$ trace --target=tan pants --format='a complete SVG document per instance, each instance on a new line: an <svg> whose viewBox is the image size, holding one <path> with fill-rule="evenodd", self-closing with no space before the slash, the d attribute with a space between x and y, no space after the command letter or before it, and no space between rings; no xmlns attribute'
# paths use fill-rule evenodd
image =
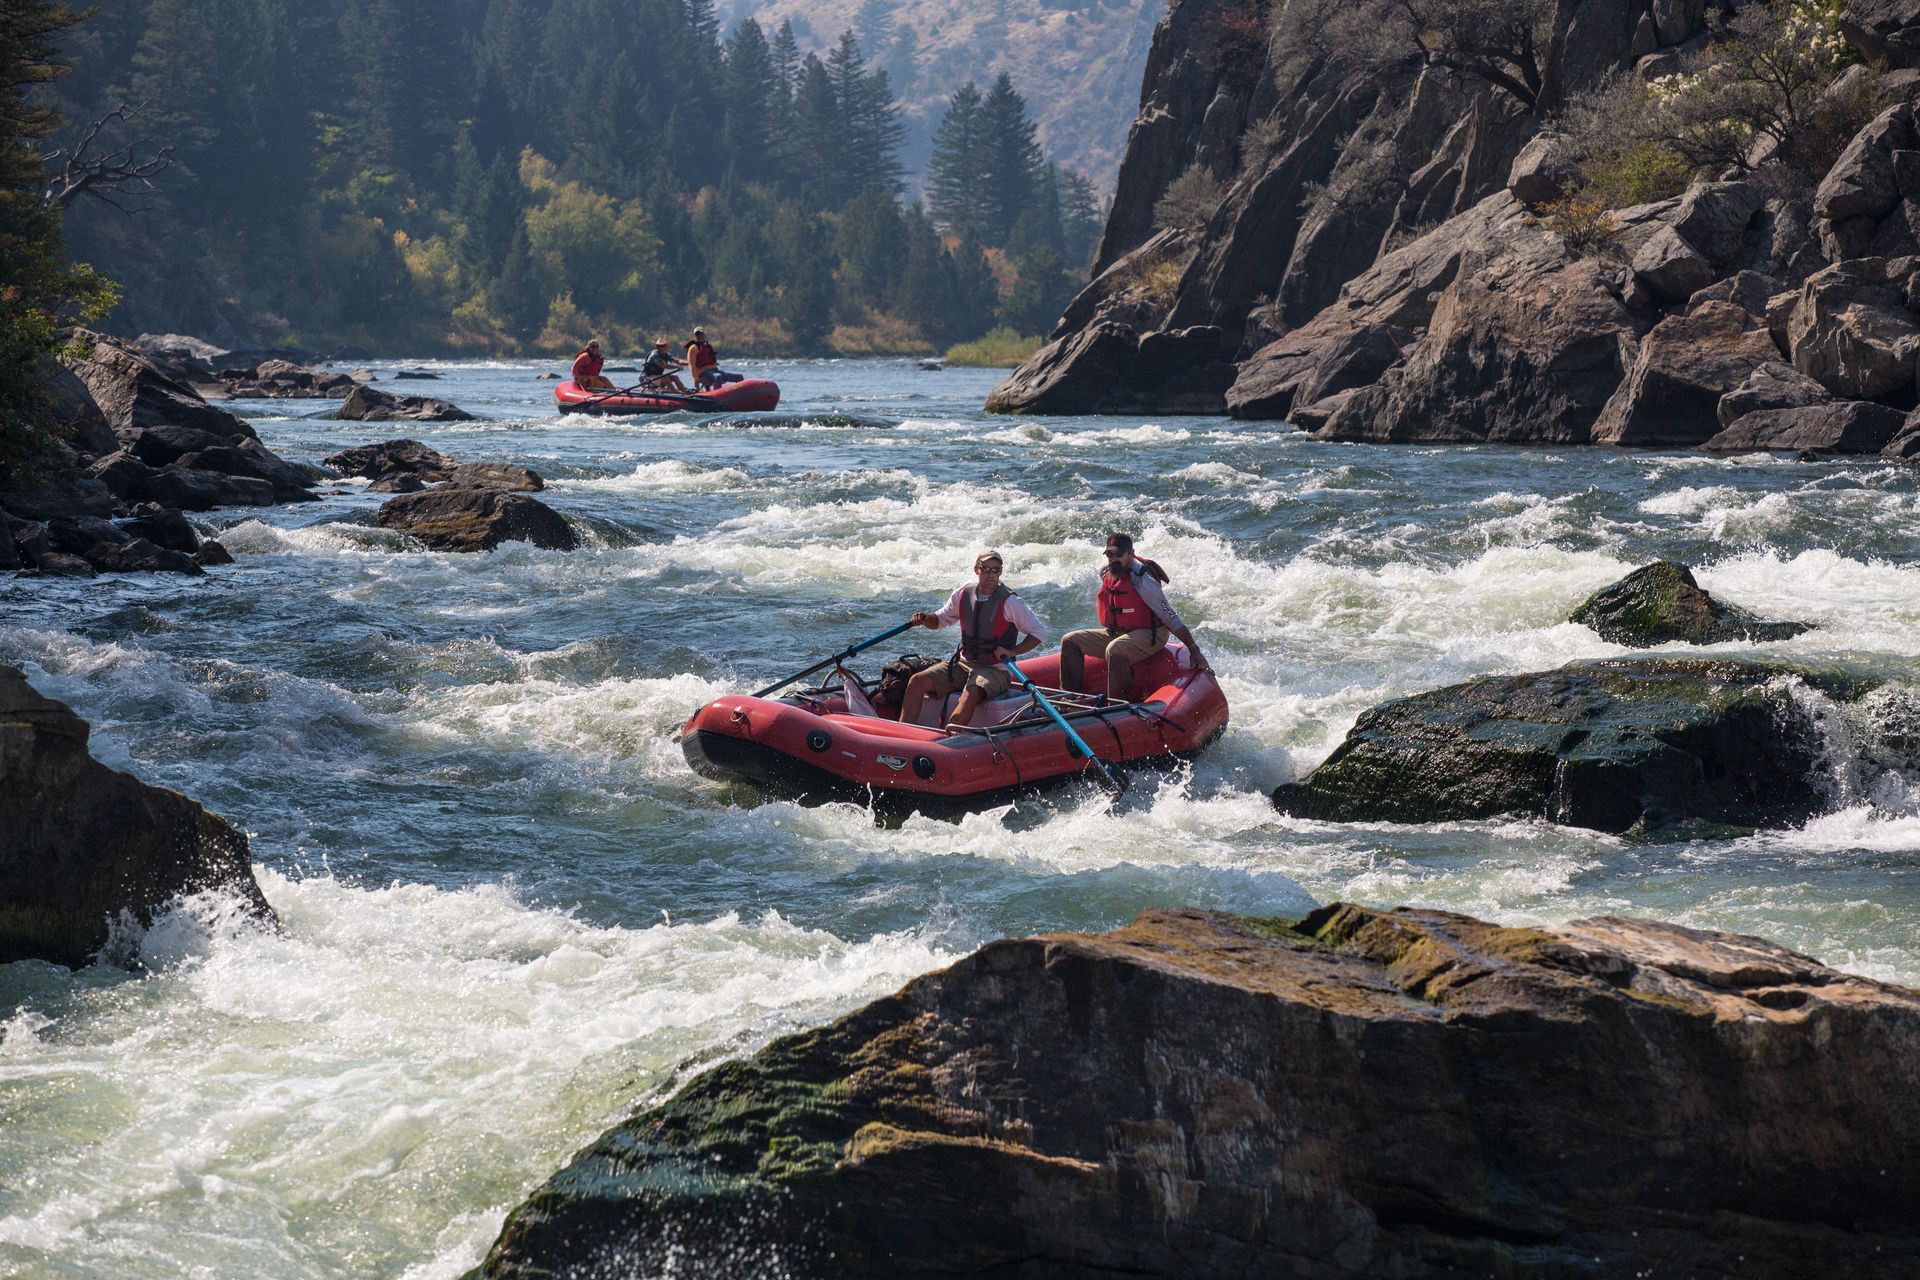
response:
<svg viewBox="0 0 1920 1280"><path fill-rule="evenodd" d="M1067 633L1062 640L1060 669L1062 688L1084 692L1084 658L1090 655L1103 656L1107 664L1107 697L1116 700L1131 700L1133 666L1164 649L1170 632L1165 626L1157 624L1152 627L1121 632L1104 628L1088 628Z"/></svg>
<svg viewBox="0 0 1920 1280"><path fill-rule="evenodd" d="M1011 686L1012 677L1005 667L996 665L975 666L962 654L951 659L927 668L920 674L927 678L933 691L942 697L970 686L977 689L984 698L991 699L1007 692Z"/></svg>

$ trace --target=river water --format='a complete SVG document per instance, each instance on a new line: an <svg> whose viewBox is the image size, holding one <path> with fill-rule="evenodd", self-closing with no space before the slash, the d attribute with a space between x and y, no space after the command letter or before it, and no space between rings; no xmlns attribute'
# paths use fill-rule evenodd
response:
<svg viewBox="0 0 1920 1280"><path fill-rule="evenodd" d="M1012 419L978 411L997 373L842 360L748 366L784 384L782 412L743 420L558 418L535 364L448 363L425 389L485 416L481 422L397 425L456 459L527 463L588 541L571 555L513 544L486 556L421 553L370 522L380 498L347 481L319 503L214 516L237 563L202 580L140 575L88 582L0 580L0 656L92 721L98 758L196 797L246 830L280 933L251 928L220 900L194 901L80 974L31 963L0 967L0 1274L39 1277L455 1277L479 1260L507 1209L581 1145L690 1069L846 1011L999 935L1115 926L1156 903L1293 915L1328 899L1447 907L1514 924L1620 911L1761 934L1868 976L1920 984L1920 808L1904 774L1864 772L1845 750L1863 730L1835 721L1834 811L1798 831L1719 841L1651 844L1517 821L1417 827L1320 825L1277 817L1265 792L1312 769L1370 704L1486 673L1535 670L1623 652L1562 619L1586 594L1657 556L1696 564L1703 586L1759 613L1820 624L1792 642L1715 650L1835 661L1906 680L1920 651L1920 471L1880 464L1573 450L1338 446L1222 419ZM1233 722L1192 768L1142 777L1116 810L1084 789L952 821L879 825L865 810L772 803L692 775L673 736L698 703L785 673L943 599L985 544L1055 632L1086 624L1104 531L1131 528L1223 677ZM274 449L303 461L388 435L379 425L309 420L323 403L237 403Z"/></svg>

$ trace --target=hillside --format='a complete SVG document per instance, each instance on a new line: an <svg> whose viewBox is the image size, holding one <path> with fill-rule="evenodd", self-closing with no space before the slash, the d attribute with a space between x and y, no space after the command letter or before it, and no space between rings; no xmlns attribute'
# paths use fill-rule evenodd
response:
<svg viewBox="0 0 1920 1280"><path fill-rule="evenodd" d="M844 29L867 35L861 16L884 11L895 29L879 54L868 47L868 58L888 70L904 106L909 130L903 159L913 175L922 169L933 131L953 90L971 79L983 88L1004 70L1025 97L1048 155L1088 177L1100 192L1110 190L1139 101L1140 85L1155 25L1167 10L1164 0L1045 0L1023 6L965 0L789 0L758 4L746 0L734 6L731 17L755 16L771 33L783 20L792 22L802 49L826 53ZM911 33L900 50L901 32Z"/></svg>

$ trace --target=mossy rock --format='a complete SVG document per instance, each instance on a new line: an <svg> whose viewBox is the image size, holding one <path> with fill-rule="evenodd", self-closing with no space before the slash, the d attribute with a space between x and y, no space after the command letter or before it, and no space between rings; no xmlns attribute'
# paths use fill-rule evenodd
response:
<svg viewBox="0 0 1920 1280"><path fill-rule="evenodd" d="M1445 822L1514 815L1619 833L1706 827L1745 830L1799 825L1824 809L1825 799L1814 780L1825 750L1818 728L1788 685L1796 679L1840 697L1855 697L1865 689L1856 677L1778 664L1696 659L1630 659L1571 666L1555 672L1489 677L1383 704L1364 713L1341 746L1306 781L1277 788L1274 803L1293 816L1335 821Z"/></svg>
<svg viewBox="0 0 1920 1280"><path fill-rule="evenodd" d="M1671 561L1658 561L1595 593L1570 615L1569 621L1589 627L1611 643L1644 648L1677 642L1712 644L1743 640L1758 643L1787 639L1813 629L1809 623L1764 620L1741 608L1716 601L1698 585L1688 567Z"/></svg>

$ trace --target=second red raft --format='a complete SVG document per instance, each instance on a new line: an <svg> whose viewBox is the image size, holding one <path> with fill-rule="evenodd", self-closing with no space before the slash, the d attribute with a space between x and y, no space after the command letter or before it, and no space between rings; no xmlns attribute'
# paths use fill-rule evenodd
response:
<svg viewBox="0 0 1920 1280"><path fill-rule="evenodd" d="M943 708L930 701L926 724L902 724L891 718L896 708L872 702L865 684L843 669L837 683L776 698L725 696L697 710L682 729L682 750L693 770L711 778L749 783L778 796L806 801L850 800L886 813L967 811L1005 802L1022 792L1075 779L1092 767L1072 752L1065 733L1020 689L985 704L967 727L944 723L955 698ZM1175 642L1135 669L1134 701L1096 706L1096 699L1049 690L1049 697L1098 756L1115 763L1163 764L1194 756L1225 728L1229 713L1224 695L1211 673L1193 671L1186 649ZM1019 664L1037 685L1058 684L1058 653ZM1094 688L1104 685L1104 662L1089 659L1087 677Z"/></svg>
<svg viewBox="0 0 1920 1280"><path fill-rule="evenodd" d="M615 414L640 414L677 412L709 413L769 411L778 407L780 395L778 383L768 379L745 379L707 390L687 394L596 391L580 387L571 379L557 384L554 393L556 404L562 413Z"/></svg>

